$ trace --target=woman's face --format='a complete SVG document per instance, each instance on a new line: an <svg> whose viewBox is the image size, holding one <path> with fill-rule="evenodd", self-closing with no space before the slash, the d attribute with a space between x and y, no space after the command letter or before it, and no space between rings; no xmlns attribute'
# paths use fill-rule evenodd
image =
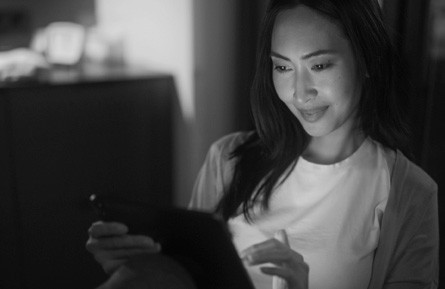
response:
<svg viewBox="0 0 445 289"><path fill-rule="evenodd" d="M322 137L338 133L345 137L353 131L356 118L357 105L360 97L361 89L353 53L349 42L339 26L325 17L304 5L300 5L295 8L281 12L276 19L272 35L271 52L274 85L278 95L300 122L307 133L313 137Z"/></svg>

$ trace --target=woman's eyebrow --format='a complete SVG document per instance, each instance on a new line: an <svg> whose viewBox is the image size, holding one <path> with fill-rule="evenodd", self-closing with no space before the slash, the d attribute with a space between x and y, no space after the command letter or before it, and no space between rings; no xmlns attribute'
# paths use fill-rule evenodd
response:
<svg viewBox="0 0 445 289"><path fill-rule="evenodd" d="M310 58L322 55L331 54L336 54L337 52L337 51L329 49L320 49L302 56L301 58L302 60L306 60Z"/></svg>
<svg viewBox="0 0 445 289"><path fill-rule="evenodd" d="M306 60L310 58L322 55L331 54L337 54L337 51L330 49L321 49L310 53L306 54L301 57L302 60ZM291 61L289 58L278 53L273 51L271 51L271 57L276 57L287 61Z"/></svg>
<svg viewBox="0 0 445 289"><path fill-rule="evenodd" d="M288 62L292 61L288 58L276 52L272 51L271 52L271 57L274 57L282 59L286 61L290 61Z"/></svg>

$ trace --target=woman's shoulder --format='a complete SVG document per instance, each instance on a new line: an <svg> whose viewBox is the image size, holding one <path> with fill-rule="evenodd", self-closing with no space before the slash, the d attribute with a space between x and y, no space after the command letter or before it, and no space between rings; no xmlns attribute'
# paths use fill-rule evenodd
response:
<svg viewBox="0 0 445 289"><path fill-rule="evenodd" d="M412 161L407 158L401 151L397 151L396 156L396 164L398 168L402 169L403 175L405 176L406 180L413 184L427 188L437 188L437 184L422 168Z"/></svg>
<svg viewBox="0 0 445 289"><path fill-rule="evenodd" d="M414 199L423 198L428 198L428 199L436 197L438 188L437 183L419 166L415 163L409 159L400 151L395 151L395 157L394 170L392 174L392 183L396 186L406 194L410 194Z"/></svg>
<svg viewBox="0 0 445 289"><path fill-rule="evenodd" d="M416 191L428 192L433 193L437 190L437 184L422 168L409 158L401 151L397 149L391 149L374 140L373 141L376 145L380 147L386 161L391 178L391 186L394 186L414 189Z"/></svg>
<svg viewBox="0 0 445 289"><path fill-rule="evenodd" d="M193 191L192 197L188 207L191 208L200 210L213 211L218 202L231 183L234 167L236 161L231 156L233 151L247 139L253 132L236 132L223 136L211 145L204 163L198 175Z"/></svg>
<svg viewBox="0 0 445 289"><path fill-rule="evenodd" d="M226 135L220 138L213 143L210 148L210 154L219 156L225 159L229 159L231 154L236 148L247 140L253 133L253 131L240 131L238 132L234 132Z"/></svg>

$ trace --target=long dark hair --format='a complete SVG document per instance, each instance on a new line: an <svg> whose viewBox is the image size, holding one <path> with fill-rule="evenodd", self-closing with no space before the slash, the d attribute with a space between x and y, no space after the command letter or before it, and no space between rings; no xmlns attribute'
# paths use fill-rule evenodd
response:
<svg viewBox="0 0 445 289"><path fill-rule="evenodd" d="M240 208L247 219L250 220L250 208L260 200L263 209L267 209L269 200L274 188L287 178L310 139L297 119L279 98L275 90L272 79L272 63L270 57L272 32L276 17L282 11L301 4L313 9L338 23L351 43L359 74L363 76L362 91L358 109L359 124L364 133L388 148L406 151L407 137L407 129L403 120L404 113L403 102L397 101L398 96L395 76L399 61L383 23L380 7L376 0L272 0L268 7L259 41L256 72L251 90L251 110L255 127L254 133L242 144L233 151L231 157L237 159L231 184L215 209L226 220L237 214Z"/></svg>

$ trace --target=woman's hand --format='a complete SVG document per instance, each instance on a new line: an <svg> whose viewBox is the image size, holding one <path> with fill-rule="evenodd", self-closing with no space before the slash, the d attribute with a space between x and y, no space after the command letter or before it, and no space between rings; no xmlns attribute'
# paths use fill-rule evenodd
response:
<svg viewBox="0 0 445 289"><path fill-rule="evenodd" d="M294 251L289 247L276 239L270 239L264 242L256 244L244 250L241 254L241 258L249 265L258 265L266 263L271 263L277 266L275 267L261 267L260 269L264 274L276 276L283 278L287 283L287 289L308 289L308 278L309 268L307 264L305 263L302 255Z"/></svg>
<svg viewBox="0 0 445 289"><path fill-rule="evenodd" d="M89 235L89 238L86 244L86 249L91 252L96 260L102 267L105 272L109 274L113 272L123 264L130 258L134 256L146 254L159 253L161 249L160 245L154 242L150 237L139 235L128 235L128 227L121 223L99 221L92 224L88 231Z"/></svg>

